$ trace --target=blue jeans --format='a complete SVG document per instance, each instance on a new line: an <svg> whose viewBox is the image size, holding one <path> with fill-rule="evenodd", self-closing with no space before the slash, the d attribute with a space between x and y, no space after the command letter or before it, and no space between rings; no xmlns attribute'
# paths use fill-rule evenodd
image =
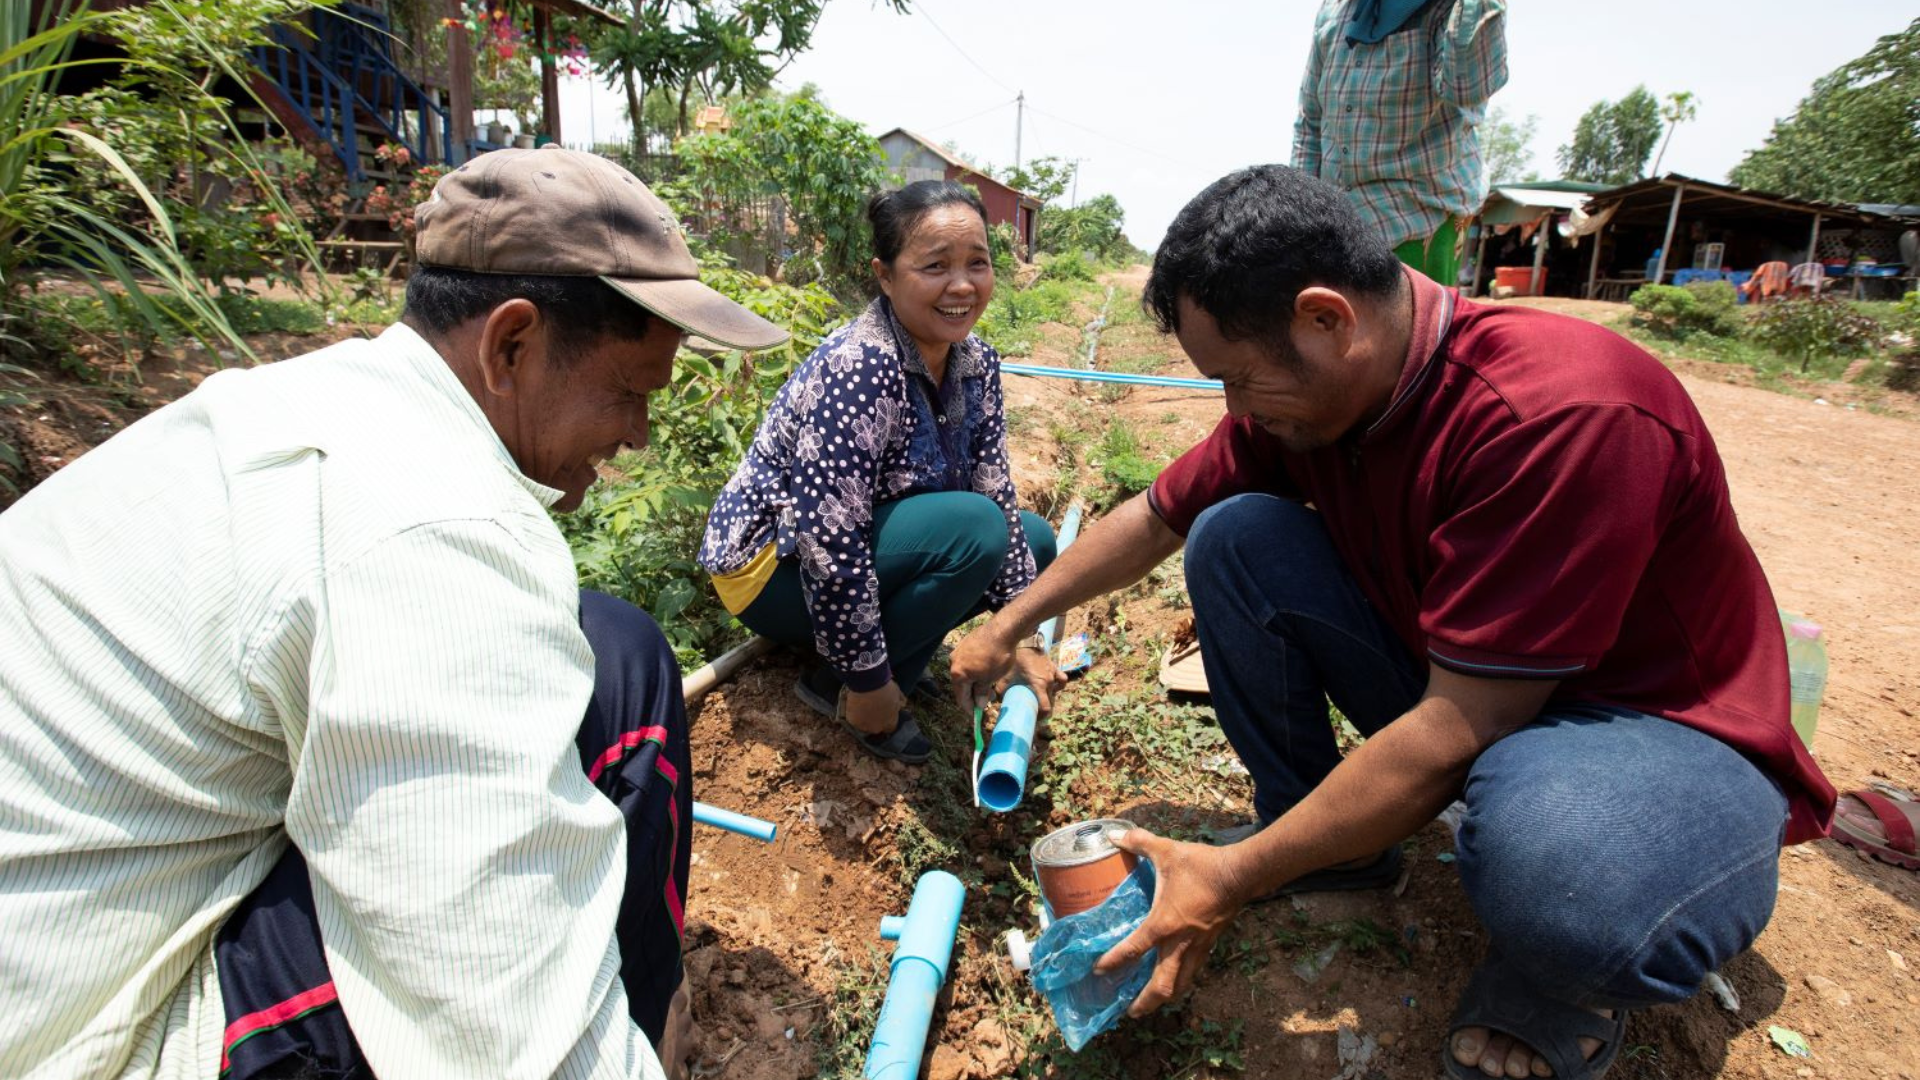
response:
<svg viewBox="0 0 1920 1080"><path fill-rule="evenodd" d="M1771 918L1787 802L1774 781L1718 739L1662 718L1614 706L1554 702L1531 724L1485 749L1471 768L1461 797L1468 809L1457 839L1460 881L1492 941L1491 959L1516 970L1544 994L1577 1004L1631 1009L1684 999L1714 970L1750 945ZM1326 706L1329 698L1358 730L1370 736L1413 707L1425 689L1426 669L1390 631L1339 559L1316 512L1276 496L1242 495L1213 506L1196 520L1187 543L1186 574L1218 721L1254 779L1256 813L1270 822L1306 796L1340 761Z"/></svg>

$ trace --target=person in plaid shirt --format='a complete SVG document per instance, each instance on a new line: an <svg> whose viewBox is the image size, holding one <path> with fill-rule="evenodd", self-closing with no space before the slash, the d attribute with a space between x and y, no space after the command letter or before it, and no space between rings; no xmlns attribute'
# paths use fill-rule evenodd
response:
<svg viewBox="0 0 1920 1080"><path fill-rule="evenodd" d="M1312 49L1302 83L1292 164L1347 191L1365 219L1380 230L1400 260L1446 286L1457 283L1463 222L1485 197L1479 127L1488 99L1507 82L1504 0L1324 0L1316 20Z"/></svg>

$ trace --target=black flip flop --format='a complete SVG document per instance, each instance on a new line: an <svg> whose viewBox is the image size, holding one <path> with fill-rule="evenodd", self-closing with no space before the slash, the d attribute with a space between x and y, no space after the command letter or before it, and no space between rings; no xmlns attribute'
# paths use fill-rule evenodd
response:
<svg viewBox="0 0 1920 1080"><path fill-rule="evenodd" d="M1452 1052L1453 1037L1464 1027L1479 1027L1509 1036L1529 1048L1547 1062L1556 1080L1597 1080L1610 1068L1623 1044L1628 1011L1618 1009L1610 1019L1583 1007L1545 997L1517 975L1489 960L1474 972L1454 1014L1441 1055L1444 1072L1454 1080L1488 1080L1479 1067L1459 1064ZM1583 1037L1602 1042L1592 1058L1583 1057L1578 1040Z"/></svg>
<svg viewBox="0 0 1920 1080"><path fill-rule="evenodd" d="M857 739L863 748L878 757L910 764L922 764L931 757L933 746L925 737L912 713L906 710L900 712L896 728L890 733L875 735L860 731L846 720L843 706L844 690L830 674L823 675L824 669L816 669L805 674L795 683L794 690L797 696L812 709L834 719ZM829 679L835 685L832 690L827 689Z"/></svg>
<svg viewBox="0 0 1920 1080"><path fill-rule="evenodd" d="M880 758L900 761L907 764L922 764L932 756L933 746L925 737L912 713L903 709L899 714L897 726L892 732L883 734L867 734L854 727L842 716L838 717L840 724L857 739L865 750Z"/></svg>

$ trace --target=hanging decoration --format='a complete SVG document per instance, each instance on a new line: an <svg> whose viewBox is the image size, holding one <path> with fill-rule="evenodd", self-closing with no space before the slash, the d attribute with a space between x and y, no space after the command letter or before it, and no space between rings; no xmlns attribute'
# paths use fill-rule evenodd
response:
<svg viewBox="0 0 1920 1080"><path fill-rule="evenodd" d="M561 41L542 41L536 36L530 15L515 13L514 5L493 0L467 0L463 18L443 18L440 25L449 30L463 28L470 33L496 71L498 63L529 56L554 64L562 74L581 78L589 73L587 48L577 35L569 34Z"/></svg>

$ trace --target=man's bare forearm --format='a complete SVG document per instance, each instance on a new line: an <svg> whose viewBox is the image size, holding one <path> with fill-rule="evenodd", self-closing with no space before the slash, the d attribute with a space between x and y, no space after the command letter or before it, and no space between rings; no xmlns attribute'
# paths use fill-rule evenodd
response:
<svg viewBox="0 0 1920 1080"><path fill-rule="evenodd" d="M1181 547L1184 540L1159 518L1142 492L1084 531L1026 591L1003 608L984 629L1003 642L1013 642L1033 632L1045 619L1071 609L1087 601L1135 583Z"/></svg>
<svg viewBox="0 0 1920 1080"><path fill-rule="evenodd" d="M1337 766L1308 796L1261 833L1225 850L1236 863L1228 875L1239 884L1243 903L1313 870L1373 855L1411 835L1456 798L1474 761L1487 746L1536 717L1556 684L1549 681L1494 681L1460 676L1435 668L1427 694L1413 709L1369 738Z"/></svg>

